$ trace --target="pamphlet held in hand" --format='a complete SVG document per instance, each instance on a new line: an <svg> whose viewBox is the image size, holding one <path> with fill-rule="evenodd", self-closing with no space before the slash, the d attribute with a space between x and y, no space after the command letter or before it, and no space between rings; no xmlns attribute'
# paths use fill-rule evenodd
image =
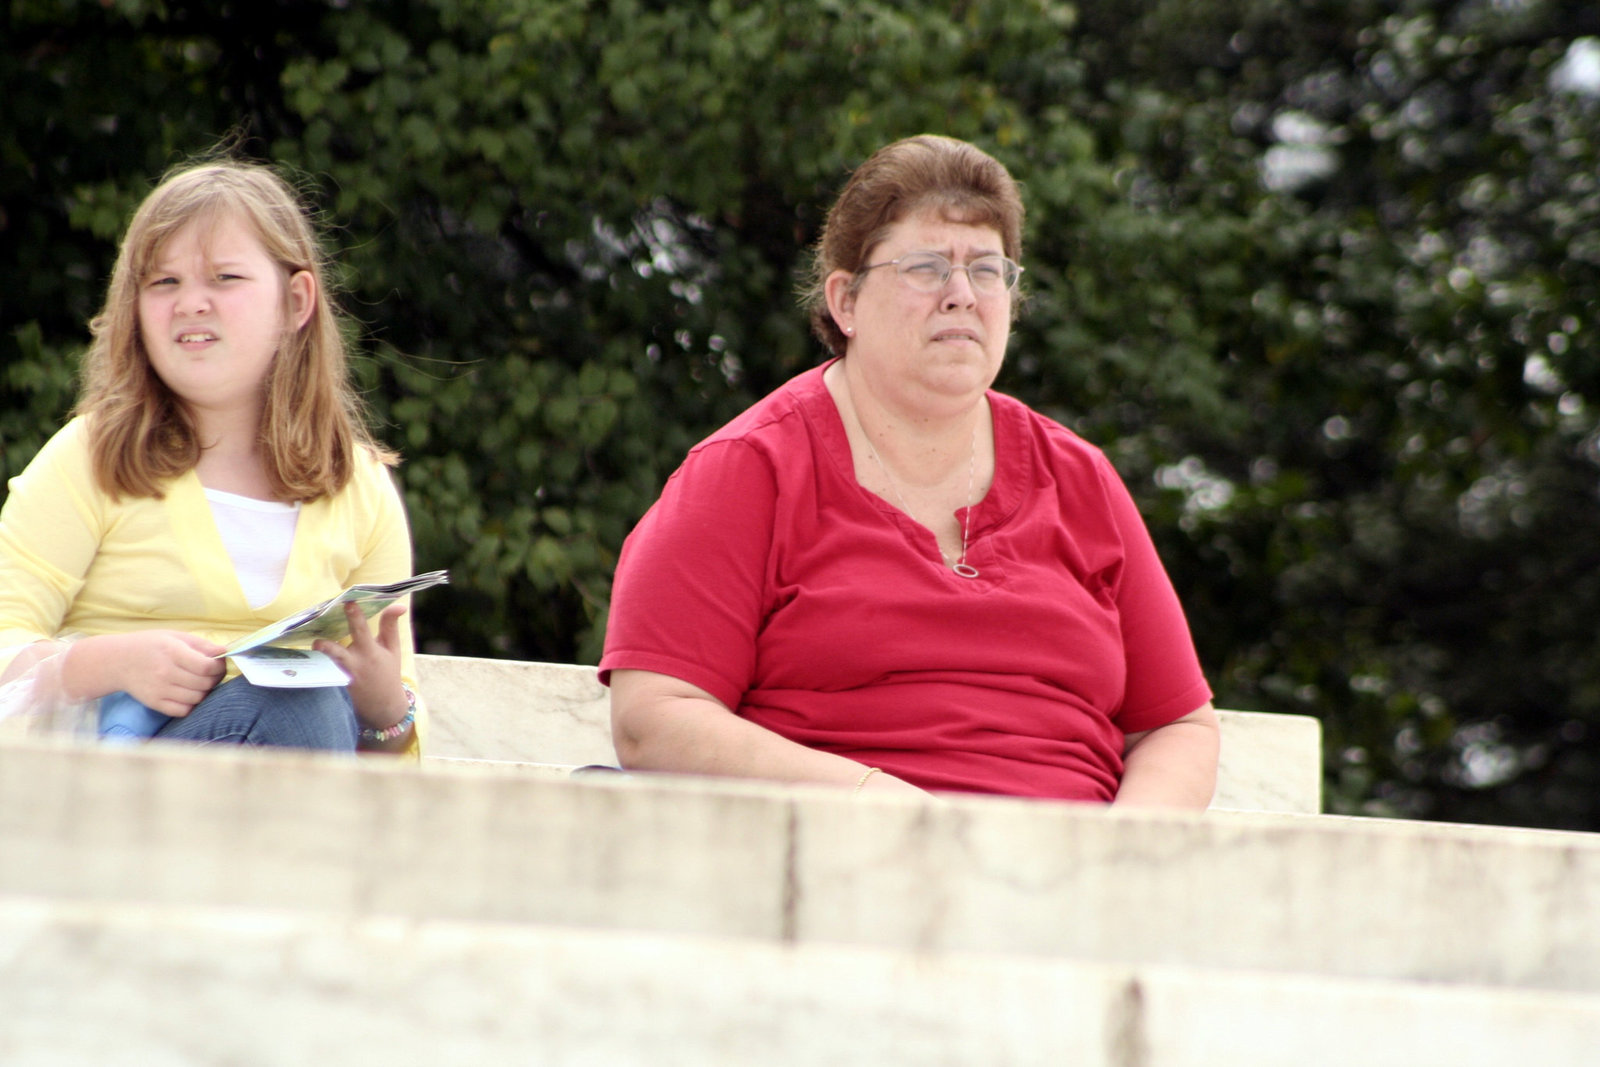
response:
<svg viewBox="0 0 1600 1067"><path fill-rule="evenodd" d="M318 638L338 640L350 634L344 604L355 603L369 620L402 596L448 581L448 572L440 569L388 584L356 584L333 598L286 617L230 644L220 658L232 658L244 676L255 685L284 688L347 685L350 679L332 658L308 647Z"/></svg>

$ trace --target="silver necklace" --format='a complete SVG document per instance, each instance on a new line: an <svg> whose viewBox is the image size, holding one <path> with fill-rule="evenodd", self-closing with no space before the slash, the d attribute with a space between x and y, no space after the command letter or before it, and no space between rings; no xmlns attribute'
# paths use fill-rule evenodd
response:
<svg viewBox="0 0 1600 1067"><path fill-rule="evenodd" d="M971 451L969 459L969 481L966 506L963 516L961 553L958 559L952 562L935 535L941 558L959 576L972 580L979 576L978 570L966 562L975 477L976 453L978 422L974 422ZM906 502L895 481L873 445L869 434L855 409L852 395L851 400L852 410L870 454L879 467L902 510L915 519L913 511Z"/></svg>

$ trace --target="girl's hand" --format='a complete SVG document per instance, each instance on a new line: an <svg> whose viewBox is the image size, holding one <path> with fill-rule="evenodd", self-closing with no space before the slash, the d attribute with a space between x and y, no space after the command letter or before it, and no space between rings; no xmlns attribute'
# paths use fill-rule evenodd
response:
<svg viewBox="0 0 1600 1067"><path fill-rule="evenodd" d="M315 641L314 648L335 660L350 677L349 693L362 726L382 730L399 721L407 710L407 701L401 682L401 643L398 622L407 609L403 603L392 604L378 615L376 637L358 605L348 602L344 605L351 636L349 645L325 639Z"/></svg>
<svg viewBox="0 0 1600 1067"><path fill-rule="evenodd" d="M225 674L224 662L217 658L224 650L223 646L191 634L172 630L148 630L124 634L102 635L77 641L69 650L62 669L65 692L79 699L94 699L122 689L149 708L170 716L185 717Z"/></svg>

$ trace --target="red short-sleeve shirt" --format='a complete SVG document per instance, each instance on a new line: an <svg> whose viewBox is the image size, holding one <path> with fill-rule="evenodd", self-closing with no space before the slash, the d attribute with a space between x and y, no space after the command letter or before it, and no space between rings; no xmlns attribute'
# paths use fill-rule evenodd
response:
<svg viewBox="0 0 1600 1067"><path fill-rule="evenodd" d="M818 368L801 374L693 449L627 540L617 570L601 671L639 669L669 675L702 687L737 713L790 739L876 766L923 788L1108 801L1118 789L1124 735L1170 723L1211 699L1181 608L1125 485L1099 450L1010 397L990 392L997 469L990 490L971 510L967 558L980 577L966 580L943 564L932 532L858 484L843 424Z"/></svg>

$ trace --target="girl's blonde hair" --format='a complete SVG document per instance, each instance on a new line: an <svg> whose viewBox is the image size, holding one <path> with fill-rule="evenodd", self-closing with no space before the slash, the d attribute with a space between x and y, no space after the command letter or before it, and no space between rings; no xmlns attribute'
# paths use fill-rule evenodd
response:
<svg viewBox="0 0 1600 1067"><path fill-rule="evenodd" d="M399 457L375 443L366 427L360 402L349 380L340 317L331 299L325 258L308 215L290 184L268 167L233 159L190 164L169 172L138 208L123 239L101 312L89 323L93 340L85 359L76 414L87 416L94 471L101 488L113 496L161 496L163 483L195 467L202 448L190 413L153 370L139 327L139 294L165 243L191 222L206 226L231 218L248 225L280 272L283 322L292 322L288 281L295 272L308 271L314 284L314 311L303 327L285 333L267 375L260 435L269 481L278 500L309 501L338 492L349 482L358 446L392 466Z"/></svg>

